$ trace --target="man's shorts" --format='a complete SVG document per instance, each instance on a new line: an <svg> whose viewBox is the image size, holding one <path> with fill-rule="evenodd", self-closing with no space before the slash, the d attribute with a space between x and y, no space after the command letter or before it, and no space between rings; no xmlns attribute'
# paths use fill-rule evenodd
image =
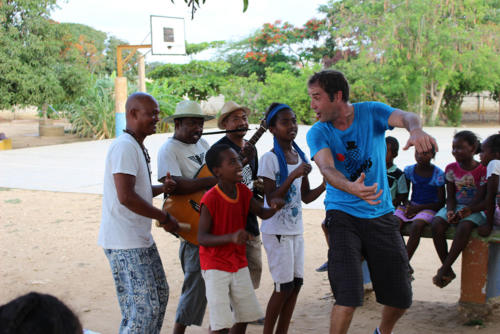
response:
<svg viewBox="0 0 500 334"><path fill-rule="evenodd" d="M211 331L216 331L227 328L231 328L234 323L248 323L259 319L264 316L263 312L257 300L251 281L247 266L234 273L217 270L202 270L202 274L205 281L206 295L208 302L210 325Z"/></svg>
<svg viewBox="0 0 500 334"><path fill-rule="evenodd" d="M275 291L280 292L282 287L285 283L296 282L301 284L302 280L296 280L304 278L304 240L302 234L296 235L284 235L266 234L262 233L262 240L267 256L269 268L274 282L275 282Z"/></svg>
<svg viewBox="0 0 500 334"><path fill-rule="evenodd" d="M377 302L385 305L402 309L406 309L410 307L412 300L412 293L410 279L408 258L405 246L399 230L399 223L392 213L373 219L358 218L337 210L329 210L326 217L331 245L328 254L329 265L328 270L329 280L337 305L356 307L363 305L363 278L361 262L363 256L367 262Z"/></svg>
<svg viewBox="0 0 500 334"><path fill-rule="evenodd" d="M482 212L476 212L460 220L459 222L465 221L469 221L473 223L477 226L478 226L482 225L486 223L486 215ZM438 211L435 216L436 217L442 218L443 220L447 221L447 210L446 206L445 206ZM465 207L467 206L465 205L458 204L457 203L455 212L459 211L460 210Z"/></svg>

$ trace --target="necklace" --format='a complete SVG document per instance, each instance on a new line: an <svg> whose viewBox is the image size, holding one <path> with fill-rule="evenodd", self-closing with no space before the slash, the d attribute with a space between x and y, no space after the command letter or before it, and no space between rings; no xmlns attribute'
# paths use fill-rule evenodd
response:
<svg viewBox="0 0 500 334"><path fill-rule="evenodd" d="M143 144L137 138L135 134L132 130L128 129L124 129L123 131L133 137L134 139L138 144L142 150L146 163L148 171L149 179L150 179L150 183L152 183L151 178L152 173L150 169L150 162L151 160L148 151Z"/></svg>

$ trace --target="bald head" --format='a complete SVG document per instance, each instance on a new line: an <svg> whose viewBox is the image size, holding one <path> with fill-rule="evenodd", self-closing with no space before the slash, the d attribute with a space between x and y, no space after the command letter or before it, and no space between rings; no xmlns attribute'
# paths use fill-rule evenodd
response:
<svg viewBox="0 0 500 334"><path fill-rule="evenodd" d="M160 112L158 103L154 97L146 93L138 92L130 95L125 104L127 129L131 130L138 136L143 138L156 132L156 123L158 122L159 112Z"/></svg>
<svg viewBox="0 0 500 334"><path fill-rule="evenodd" d="M136 109L141 109L144 105L144 104L152 101L155 103L157 103L156 99L152 96L149 94L142 92L138 92L131 94L128 98L125 105L126 113L129 114L131 110Z"/></svg>

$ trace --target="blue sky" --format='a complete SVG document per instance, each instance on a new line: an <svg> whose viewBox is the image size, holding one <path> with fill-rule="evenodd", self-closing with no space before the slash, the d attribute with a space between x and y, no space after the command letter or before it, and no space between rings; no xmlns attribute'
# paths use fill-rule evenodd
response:
<svg viewBox="0 0 500 334"><path fill-rule="evenodd" d="M175 5L169 0L69 0L58 2L60 8L53 11L51 16L55 21L64 22L82 23L115 36L132 44L150 44L150 15L185 17L185 23L186 41L194 43L217 40L237 40L249 35L267 22L273 22L277 20L287 21L300 27L309 19L314 17L318 18L322 17L317 10L319 5L327 3L327 0L249 0L249 7L246 13L242 12L243 0L207 0L196 13L192 21L190 12L183 0L175 0ZM169 57L176 62L182 61L181 57L170 57L148 56L146 61L169 61Z"/></svg>

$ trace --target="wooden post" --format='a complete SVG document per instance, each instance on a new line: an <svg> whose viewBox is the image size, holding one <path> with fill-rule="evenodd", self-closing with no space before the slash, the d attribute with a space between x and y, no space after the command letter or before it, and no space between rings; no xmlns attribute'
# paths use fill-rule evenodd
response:
<svg viewBox="0 0 500 334"><path fill-rule="evenodd" d="M461 286L460 303L486 304L486 287L488 272L488 263L489 253L488 242L478 239L472 238L462 253L462 271Z"/></svg>
<svg viewBox="0 0 500 334"><path fill-rule="evenodd" d="M145 66L144 57L143 55L139 55L138 64L138 87L140 92L146 92L145 77Z"/></svg>
<svg viewBox="0 0 500 334"><path fill-rule="evenodd" d="M126 123L125 106L127 98L127 77L116 77L115 80L115 138L121 135L123 131L126 127Z"/></svg>
<svg viewBox="0 0 500 334"><path fill-rule="evenodd" d="M138 49L145 48L151 48L151 45L119 45L117 48L117 76L115 80L115 136L117 137L121 135L126 126L125 104L128 96L127 89L127 78L123 76L123 66L131 59ZM144 81L145 74L144 57L140 54L139 61L139 90L145 93L145 79ZM122 50L126 50L127 49L133 51L124 59L122 59ZM141 78L143 83L141 85ZM142 72L142 78L141 77L141 70Z"/></svg>

